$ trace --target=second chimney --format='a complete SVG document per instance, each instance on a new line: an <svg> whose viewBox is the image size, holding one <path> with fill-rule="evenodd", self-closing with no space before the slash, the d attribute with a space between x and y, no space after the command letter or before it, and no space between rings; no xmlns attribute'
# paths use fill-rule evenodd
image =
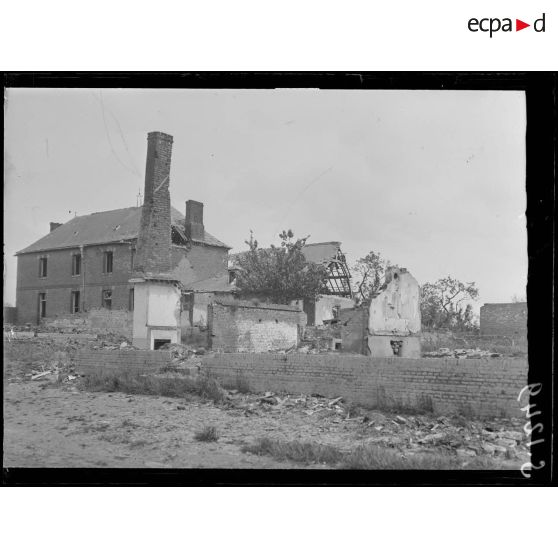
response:
<svg viewBox="0 0 558 558"><path fill-rule="evenodd" d="M192 240L204 241L203 209L203 203L189 199L186 203L185 231L187 236Z"/></svg>

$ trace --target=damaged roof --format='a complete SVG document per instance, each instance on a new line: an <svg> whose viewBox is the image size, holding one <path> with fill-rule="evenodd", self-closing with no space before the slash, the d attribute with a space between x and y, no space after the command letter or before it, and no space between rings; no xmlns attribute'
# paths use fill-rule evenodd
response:
<svg viewBox="0 0 558 558"><path fill-rule="evenodd" d="M302 252L307 260L314 263L321 264L326 263L337 258L342 243L338 241L329 241L331 242L326 242L307 244L302 248Z"/></svg>
<svg viewBox="0 0 558 558"><path fill-rule="evenodd" d="M137 239L140 225L142 207L139 206L94 213L76 217L64 224L29 246L17 252L16 255L47 250L76 247L82 245L95 245L113 243L129 240ZM181 235L185 236L184 224L185 216L171 206L171 225L180 231ZM231 248L206 231L203 240L196 239L192 242L229 249Z"/></svg>

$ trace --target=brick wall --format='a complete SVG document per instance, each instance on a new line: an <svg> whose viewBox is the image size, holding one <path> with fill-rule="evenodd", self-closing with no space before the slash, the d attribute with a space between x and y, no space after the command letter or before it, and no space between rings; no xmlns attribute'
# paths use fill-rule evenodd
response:
<svg viewBox="0 0 558 558"><path fill-rule="evenodd" d="M144 199L137 245L137 252L134 265L135 271L142 273L165 273L171 271L171 234L170 195L169 188L173 137L160 132L149 132L148 139L145 179Z"/></svg>
<svg viewBox="0 0 558 558"><path fill-rule="evenodd" d="M304 324L307 316L300 309L292 306L263 304L258 306L247 303L232 303L214 302L208 309L208 325L210 332L210 344L213 349L228 352L263 352L273 350L287 349L297 345L298 341L298 326Z"/></svg>
<svg viewBox="0 0 558 558"><path fill-rule="evenodd" d="M480 310L480 329L481 335L495 336L526 337L527 333L527 303L503 303L501 304L484 304Z"/></svg>
<svg viewBox="0 0 558 558"><path fill-rule="evenodd" d="M82 375L88 375L94 373L122 373L126 372L135 373L156 373L161 366L171 361L170 352L166 351L129 350L119 351L79 350L76 355L76 372Z"/></svg>
<svg viewBox="0 0 558 558"><path fill-rule="evenodd" d="M42 322L47 326L53 327L65 332L75 331L93 333L112 333L123 336L129 339L132 339L132 325L133 313L125 310L115 310L109 311L102 308L95 308L86 313L61 315L55 318L48 318Z"/></svg>
<svg viewBox="0 0 558 558"><path fill-rule="evenodd" d="M20 324L38 322L38 295L42 292L46 293L46 307L47 317L52 318L71 312L71 293L76 290L80 291L82 307L86 310L102 306L102 290L112 290L112 309L129 309L129 291L131 286L128 282L131 274L132 257L131 252L132 244L126 243L84 247L81 275L72 277L72 255L81 253L79 249L64 249L38 253L23 254L18 257L16 304L18 311L17 319ZM105 273L103 269L104 252L109 250L113 252L113 272ZM48 257L47 277L39 277L39 257Z"/></svg>
<svg viewBox="0 0 558 558"><path fill-rule="evenodd" d="M222 383L233 387L239 383L248 384L250 390L256 392L268 391L311 394L316 393L329 397L340 397L368 407L401 405L421 409L430 406L435 413L449 414L454 412L475 416L525 416L520 408L525 402L517 403L518 392L528 383L526 361L521 359L472 360L404 359L393 358L375 359L359 355L251 354L213 354L202 357L202 370L216 378ZM170 353L163 351L83 351L78 352L75 371L82 374L105 370L117 373L124 370L145 373L156 372L158 367L170 361Z"/></svg>
<svg viewBox="0 0 558 558"><path fill-rule="evenodd" d="M245 382L255 391L285 391L293 393L318 393L330 397L342 396L347 400L371 407L403 405L413 408L424 408L431 405L435 413L466 413L475 416L523 416L516 398L520 391L527 383L527 361L517 359L480 361L473 360L401 359L397 358L375 359L364 356L351 355L253 354L215 354L203 358L203 369L222 381L234 385L238 378Z"/></svg>
<svg viewBox="0 0 558 558"><path fill-rule="evenodd" d="M180 246L172 246L172 265L174 271L186 287L190 283L204 279L224 275L228 275L228 249L219 247L195 243L191 243L188 247ZM185 257L188 261L188 266L183 266Z"/></svg>
<svg viewBox="0 0 558 558"><path fill-rule="evenodd" d="M340 310L339 320L341 332L342 345L341 348L342 352L346 352L367 355L368 353L368 338L367 334L368 328L368 307L363 306L358 308L349 308Z"/></svg>

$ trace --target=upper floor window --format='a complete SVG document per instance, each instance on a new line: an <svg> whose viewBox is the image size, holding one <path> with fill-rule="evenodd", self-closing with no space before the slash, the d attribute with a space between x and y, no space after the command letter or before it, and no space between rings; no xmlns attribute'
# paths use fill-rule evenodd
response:
<svg viewBox="0 0 558 558"><path fill-rule="evenodd" d="M134 268L134 264L136 255L136 248L132 247L134 248L131 248L131 269L133 272Z"/></svg>
<svg viewBox="0 0 558 558"><path fill-rule="evenodd" d="M47 257L41 257L39 260L39 277L47 277Z"/></svg>
<svg viewBox="0 0 558 558"><path fill-rule="evenodd" d="M103 273L112 273L113 271L113 252L111 251L105 251L103 255Z"/></svg>
<svg viewBox="0 0 558 558"><path fill-rule="evenodd" d="M81 273L81 254L74 254L72 257L72 275L75 276L79 276Z"/></svg>

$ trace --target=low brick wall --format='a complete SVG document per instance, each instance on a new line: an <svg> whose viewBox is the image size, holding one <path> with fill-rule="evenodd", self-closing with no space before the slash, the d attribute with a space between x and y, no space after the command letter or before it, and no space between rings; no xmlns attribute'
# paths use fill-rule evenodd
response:
<svg viewBox="0 0 558 558"><path fill-rule="evenodd" d="M306 315L298 308L293 306L264 304L256 305L245 303L235 303L215 302L208 307L208 325L210 332L210 345L213 349L228 352L253 352L257 353L290 348L298 344L298 327L305 323Z"/></svg>
<svg viewBox="0 0 558 558"><path fill-rule="evenodd" d="M82 332L103 334L110 333L121 335L129 339L132 339L132 330L133 312L125 310L109 310L102 308L93 308L87 312L75 314L61 315L54 318L47 318L42 322L46 326L57 328L63 332L78 331Z"/></svg>
<svg viewBox="0 0 558 558"><path fill-rule="evenodd" d="M310 394L317 393L329 397L343 396L346 400L370 407L390 407L402 405L423 410L431 407L435 413L460 413L472 416L524 416L517 399L519 392L528 382L526 361L522 359L498 359L486 360L373 358L356 355L256 354L212 354L202 357L202 370L214 377L227 386L243 385L255 392L269 391ZM102 370L115 372L132 371L155 373L159 367L170 361L170 353L163 351L84 351L77 352L76 370L80 375Z"/></svg>
<svg viewBox="0 0 558 558"><path fill-rule="evenodd" d="M111 373L135 372L148 374L157 372L160 367L170 362L171 358L170 352L166 351L130 350L84 350L78 350L75 358L76 370L77 374L86 375L102 372Z"/></svg>

